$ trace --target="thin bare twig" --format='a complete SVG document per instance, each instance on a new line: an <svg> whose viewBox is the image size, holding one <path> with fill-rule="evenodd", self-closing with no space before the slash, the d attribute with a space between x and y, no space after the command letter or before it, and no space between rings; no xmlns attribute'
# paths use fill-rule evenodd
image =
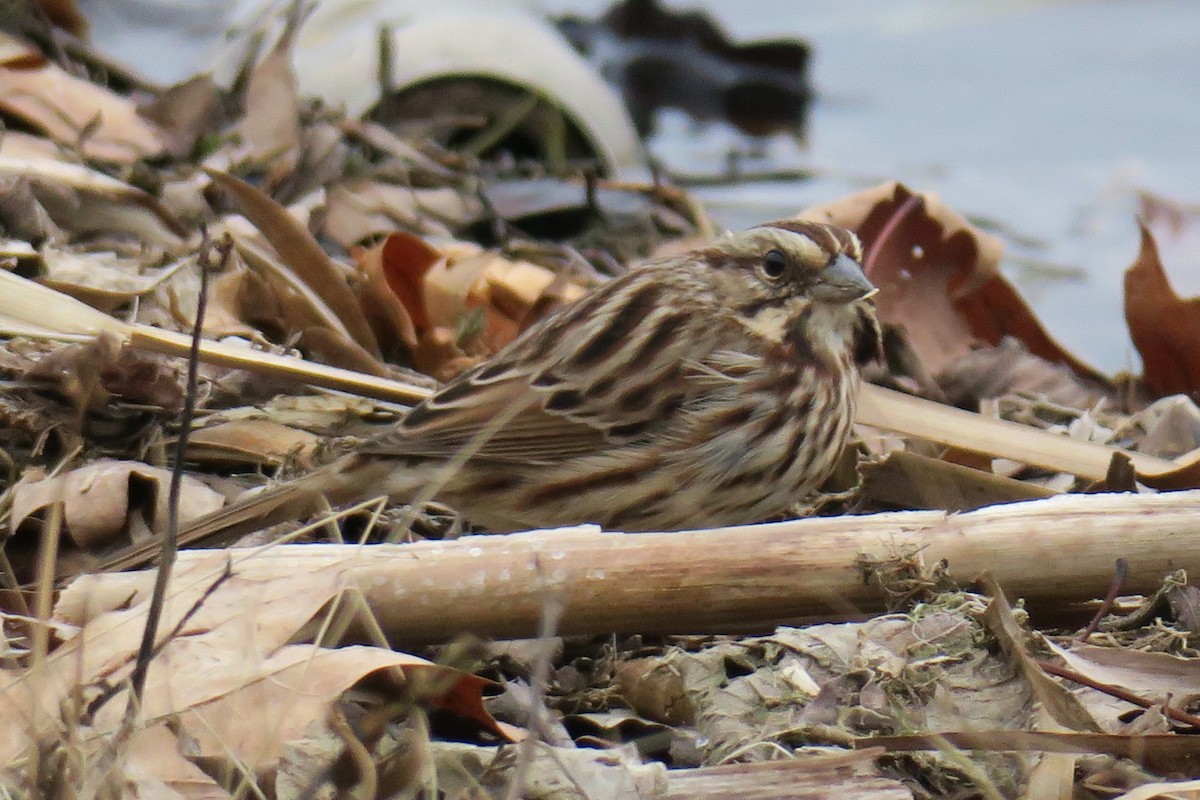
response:
<svg viewBox="0 0 1200 800"><path fill-rule="evenodd" d="M225 570L207 587L201 595L181 617L172 630L155 645L148 660L152 661L167 644L178 637L187 624L209 599L233 574L232 561L227 561ZM101 693L90 702L87 707L87 713L89 717L95 715L105 703L112 699L122 689L122 684L109 684L104 680L100 685L102 689Z"/></svg>
<svg viewBox="0 0 1200 800"><path fill-rule="evenodd" d="M1145 709L1151 708L1157 704L1121 687L1098 682L1079 672L1044 660L1040 660L1036 662L1045 672L1091 688L1108 695ZM1164 715L1177 722L1200 729L1200 718L1162 703L1161 708Z"/></svg>
<svg viewBox="0 0 1200 800"><path fill-rule="evenodd" d="M1079 641L1086 642L1092 634L1096 632L1102 620L1111 610L1128 576L1129 568L1127 559L1119 558L1115 560L1113 578L1106 596L1093 618L1080 636Z"/></svg>
<svg viewBox="0 0 1200 800"><path fill-rule="evenodd" d="M208 278L209 270L221 270L227 265L232 249L232 240L226 239L218 243L206 241L198 261L200 281L196 315L192 333L192 345L188 361L188 369L184 405L180 420L181 429L176 443L168 503L168 526L163 538L159 567L147 613L146 623L136 662L130 678L130 702L126 710L126 721L132 720L135 707L140 707L148 668L155 652L155 641L173 565L176 558L179 525L178 510L182 484L182 473L191 423L194 418L204 317L207 304Z"/></svg>

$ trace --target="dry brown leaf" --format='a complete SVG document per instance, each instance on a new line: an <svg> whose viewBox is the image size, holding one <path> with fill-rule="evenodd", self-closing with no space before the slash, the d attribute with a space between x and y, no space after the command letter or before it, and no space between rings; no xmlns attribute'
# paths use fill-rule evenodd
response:
<svg viewBox="0 0 1200 800"><path fill-rule="evenodd" d="M988 575L983 578L984 589L991 597L983 619L989 630L1029 683L1040 706L1040 711L1048 716L1057 730L1080 732L1098 732L1100 728L1094 719L1080 702L1067 689L1044 672L1029 652L1026 642L1026 632L1016 618L1000 586Z"/></svg>
<svg viewBox="0 0 1200 800"><path fill-rule="evenodd" d="M277 341L292 341L312 357L325 363L376 376L387 375L387 369L377 358L353 340L337 316L312 289L309 285L303 282L265 246L259 246L254 238L243 238L235 234L236 254L253 269L237 271L236 316L273 336Z"/></svg>
<svg viewBox="0 0 1200 800"><path fill-rule="evenodd" d="M243 157L257 164L268 164L267 186L275 186L292 172L299 159L300 149L299 99L296 78L292 64L292 36L284 35L277 43L270 53L253 68L246 90L245 111L237 129L245 148Z"/></svg>
<svg viewBox="0 0 1200 800"><path fill-rule="evenodd" d="M420 370L444 380L502 348L516 337L526 320L547 310L546 300L553 295L556 305L581 297L583 288L566 282L544 267L525 261L515 261L460 241L434 247L421 238L405 232L394 232L376 247L356 252L365 309L380 309L376 318L395 326L388 336L404 342Z"/></svg>
<svg viewBox="0 0 1200 800"><path fill-rule="evenodd" d="M457 342L456 332L452 329L438 327L427 330L421 335L417 346L413 352L413 360L417 369L444 384L462 372L478 363L482 359L464 354Z"/></svg>
<svg viewBox="0 0 1200 800"><path fill-rule="evenodd" d="M311 357L324 363L374 376L385 376L388 370L378 359L353 340L337 316L311 288L303 282L264 244L259 244L257 232L243 236L234 232L235 252L240 263L248 264L251 269L235 269L219 286L224 312L230 312L235 320L267 333L269 338L298 346ZM227 230L238 227L227 220Z"/></svg>
<svg viewBox="0 0 1200 800"><path fill-rule="evenodd" d="M354 295L338 267L325 252L306 226L297 221L285 208L256 188L236 177L216 170L205 170L216 184L230 193L246 216L263 234L289 269L329 307L357 344L373 357L379 358L378 343L365 319Z"/></svg>
<svg viewBox="0 0 1200 800"><path fill-rule="evenodd" d="M340 333L321 326L311 326L297 330L296 342L299 348L316 361L338 368L363 374L382 377L388 375L389 371L383 364L359 347L348 347L349 342Z"/></svg>
<svg viewBox="0 0 1200 800"><path fill-rule="evenodd" d="M444 260L433 265L426 274L422 286L422 295L431 330L438 331L439 340L446 340L450 333L461 355L477 361L498 351L515 338L520 330L520 318L499 307L492 291L493 272L510 262L495 254L482 251L463 257ZM445 372L445 365L421 362L441 374Z"/></svg>
<svg viewBox="0 0 1200 800"><path fill-rule="evenodd" d="M482 308L489 312L484 334L480 337L482 353L489 355L508 343L517 333L521 325L549 291L556 290L562 302L569 302L583 295L583 288L573 284L561 285L554 273L544 267L525 261L515 261L489 251L459 254L447 254L448 258L430 267L423 283L423 298L431 327L455 328L472 309Z"/></svg>
<svg viewBox="0 0 1200 800"><path fill-rule="evenodd" d="M311 724L323 722L331 703L345 691L370 674L398 667L410 672L435 670L447 676L451 671L414 656L361 645L329 650L307 645L285 646L259 660L253 657L260 644L247 638L239 652L222 643L201 642L199 636L164 655L153 685L147 683L147 713L156 716L177 714L201 756L220 757L231 751L244 757L247 763L260 770L274 767L286 741L301 737ZM442 697L457 711L471 703L460 701L459 696L472 693L478 698L486 680L470 675L457 675ZM291 592L309 591L303 584L293 584ZM244 596L247 605L256 602L255 596ZM477 711L485 716L480 700Z"/></svg>
<svg viewBox="0 0 1200 800"><path fill-rule="evenodd" d="M15 532L29 517L56 502L64 502L64 525L72 540L81 547L94 547L105 543L134 526L158 532L166 530L168 486L171 478L170 470L130 461L99 460L53 478L28 472L13 488L10 528ZM224 498L195 479L184 475L178 512L181 523L222 507ZM130 518L135 513L141 516L137 521Z"/></svg>
<svg viewBox="0 0 1200 800"><path fill-rule="evenodd" d="M201 137L216 130L222 119L221 99L219 92L210 75L197 75L160 93L152 102L141 109L142 116L158 125L166 148L173 157L183 159L191 155Z"/></svg>
<svg viewBox="0 0 1200 800"><path fill-rule="evenodd" d="M1176 585L1167 589L1167 598L1172 614L1179 625L1185 630L1192 634L1200 634L1200 588L1189 585L1180 586Z"/></svg>
<svg viewBox="0 0 1200 800"><path fill-rule="evenodd" d="M31 250L30 241L45 245L64 242L68 237L54 222L44 207L37 199L32 183L22 176L0 174L0 226L11 239L4 241L4 256L41 261L39 253L19 254L11 252L13 244L20 243Z"/></svg>
<svg viewBox="0 0 1200 800"><path fill-rule="evenodd" d="M193 431L189 436L187 447L188 460L221 467L240 466L248 464L277 466L288 458L294 458L302 465L307 465L321 440L314 434L265 419L244 419L223 422Z"/></svg>
<svg viewBox="0 0 1200 800"><path fill-rule="evenodd" d="M512 319L522 322L526 321L533 310L544 313L556 306L546 309L543 304L552 295L556 305L570 303L584 295L586 290L581 285L567 281L564 277L529 261L496 258L492 261L486 273L490 302Z"/></svg>
<svg viewBox="0 0 1200 800"><path fill-rule="evenodd" d="M0 65L0 107L66 145L79 145L86 155L108 161L127 163L160 155L164 149L162 138L155 126L140 117L132 101L85 79L71 75L50 61L32 65L29 58L13 58ZM11 41L9 35L0 33L0 41Z"/></svg>
<svg viewBox="0 0 1200 800"><path fill-rule="evenodd" d="M245 321L241 312L242 287L245 268L239 257L236 265L211 279L208 291L208 302L203 321L203 334L207 337L217 339L232 336L251 338L258 334L256 329ZM178 287L172 286L168 306L192 309L196 308L195 296L198 291L198 281L187 287L190 302L179 303Z"/></svg>
<svg viewBox="0 0 1200 800"><path fill-rule="evenodd" d="M1070 669L1101 684L1122 687L1155 702L1166 702L1169 698L1174 706L1185 707L1200 694L1200 659L1178 657L1164 653L1072 643L1068 648L1048 643L1052 650L1062 659Z"/></svg>
<svg viewBox="0 0 1200 800"><path fill-rule="evenodd" d="M323 232L347 249L369 237L391 233L398 228L412 230L422 235L450 236L450 228L457 228L472 222L481 216L483 209L478 199L467 195L452 187L434 188L415 188L383 183L359 177L344 178L328 189Z"/></svg>
<svg viewBox="0 0 1200 800"><path fill-rule="evenodd" d="M180 269L193 263L191 259L184 259L162 269L146 270L141 259L121 256L111 252L76 252L55 248L44 248L41 253L45 269L42 283L80 299L92 306L110 312L137 296L150 292Z"/></svg>
<svg viewBox="0 0 1200 800"><path fill-rule="evenodd" d="M332 649L293 643L297 634L346 588L349 563L266 580L244 576L226 553L216 552L177 567L164 606L161 631L172 631L189 615L178 636L165 644L150 665L142 712L147 720L173 718L195 746L193 754L226 759L231 757L256 769L269 769L276 763L287 740L298 737L315 724L324 725L330 702L367 675L401 669L411 696L423 703L464 715L500 736L504 734L483 708L481 692L486 680L402 653L366 646ZM88 620L49 657L41 692L13 672L0 690L0 759L11 760L27 745L25 721L42 714L56 715L58 706L80 681L86 686L105 677L118 685L130 669L139 645L149 594L139 591L108 607L96 608L98 583L117 576L93 575L75 583L71 598L55 611L60 619ZM93 729L99 734L114 731L124 713L124 690L94 713Z"/></svg>
<svg viewBox="0 0 1200 800"><path fill-rule="evenodd" d="M804 212L802 218L833 222L855 230L863 241L866 273L880 289L877 301L882 321L902 326L927 369L934 374L965 354L979 341L995 345L1008 336L1022 341L1030 352L1050 362L1068 365L1081 377L1101 381L1104 377L1061 348L1047 333L1013 287L998 273L1003 244L999 239L978 229L935 197L916 193L894 181Z"/></svg>
<svg viewBox="0 0 1200 800"><path fill-rule="evenodd" d="M1052 363L1032 354L1019 341L1006 337L999 345L978 348L947 364L937 376L937 383L945 395L947 403L964 408L977 408L980 400L1015 393L1028 393L1073 408L1090 408L1109 395L1096 384L1083 379L1064 365Z"/></svg>
<svg viewBox="0 0 1200 800"><path fill-rule="evenodd" d="M37 198L45 207L57 224L75 234L94 232L111 235L113 231L129 231L149 245L159 246L168 251L174 251L191 232L171 212L149 194L103 173L62 159L59 154L44 154L34 142L46 141L32 138L17 138L17 147L0 149L0 174L25 177L33 184ZM6 133L0 142L6 142L18 134Z"/></svg>
<svg viewBox="0 0 1200 800"><path fill-rule="evenodd" d="M985 471L905 451L897 451L878 461L860 466L862 480L860 489L865 497L899 508L932 508L956 511L971 510L986 506L1052 496L1059 493L1035 484L995 475Z"/></svg>
<svg viewBox="0 0 1200 800"><path fill-rule="evenodd" d="M1173 395L1161 398L1132 416L1121 432L1135 437L1138 451L1162 458L1177 458L1193 452L1200 448L1200 408L1191 398L1181 395Z"/></svg>
<svg viewBox="0 0 1200 800"><path fill-rule="evenodd" d="M171 799L177 797L181 800L232 800L232 796L206 773L182 755L183 744L165 723L137 729L131 736L123 765L127 797Z"/></svg>
<svg viewBox="0 0 1200 800"><path fill-rule="evenodd" d="M69 399L76 408L95 408L109 401L114 395L131 402L146 403L173 410L182 408L184 393L178 366L160 356L124 347L120 338L112 333L104 333L91 341L62 346L42 357L21 376L26 380L45 385Z"/></svg>
<svg viewBox="0 0 1200 800"><path fill-rule="evenodd" d="M241 319L279 339L286 340L296 332L316 327L328 328L330 321L318 304L314 305L309 295L295 291L294 286L283 279L273 270L255 268L237 271L236 315ZM259 268L262 262L246 249L238 248L238 254L247 256L246 261ZM345 336L345 331L338 326L331 329L351 346L355 344Z"/></svg>
<svg viewBox="0 0 1200 800"><path fill-rule="evenodd" d="M1200 390L1200 297L1182 299L1172 288L1160 255L1159 240L1169 243L1179 267L1194 268L1200 253L1194 243L1187 245L1200 229L1200 211L1144 195L1140 250L1137 258L1125 273L1125 314L1131 337L1141 356L1143 364L1143 379L1147 387L1158 396L1181 393L1189 394Z"/></svg>
<svg viewBox="0 0 1200 800"><path fill-rule="evenodd" d="M428 328L428 321L421 295L421 287L426 272L445 257L419 237L403 232L394 232L371 249L356 249L353 253L360 277L359 286L360 301L369 315L378 336L387 345L394 345L398 342L410 350L417 346L417 328Z"/></svg>

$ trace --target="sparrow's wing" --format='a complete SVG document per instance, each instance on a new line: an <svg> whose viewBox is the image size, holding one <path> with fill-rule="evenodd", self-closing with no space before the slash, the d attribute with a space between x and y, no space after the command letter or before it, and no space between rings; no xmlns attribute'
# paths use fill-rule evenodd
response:
<svg viewBox="0 0 1200 800"><path fill-rule="evenodd" d="M469 448L472 458L515 463L551 463L652 435L672 426L686 400L700 388L684 353L697 348L697 337L714 337L711 322L695 319L659 301L662 293L652 272L634 270L536 325L498 355L460 376L411 411L399 425L361 449L364 453L452 457Z"/></svg>

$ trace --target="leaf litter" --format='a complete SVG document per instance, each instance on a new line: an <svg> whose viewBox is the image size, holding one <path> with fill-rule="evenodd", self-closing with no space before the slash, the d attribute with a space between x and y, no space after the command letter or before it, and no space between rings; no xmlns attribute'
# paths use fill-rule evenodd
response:
<svg viewBox="0 0 1200 800"><path fill-rule="evenodd" d="M123 545L163 536L183 392L182 361L195 312L204 238L230 242L232 257L211 283L197 398L178 510L186 521L274 478L300 474L396 419L431 388L494 353L527 326L638 258L704 240L714 225L685 193L664 183L629 185L510 160L484 161L369 119L354 121L297 94L287 34L253 67L243 92L226 92L201 77L135 101L7 33L0 40L1 110L12 129L0 141L0 250L5 290L0 300L0 389L7 516L1 718L6 791L27 796L232 796L251 788L264 796L512 796L657 797L788 794L803 785L853 797L1108 796L1200 773L1195 745L1197 604L1185 573L1138 573L1099 606L1105 585L1078 589L1031 616L978 574L896 547L885 561L844 550L841 570L876 593L866 604L828 598L826 613L795 626L765 606L713 636L702 612L618 634L569 607L560 621L570 636L512 640L531 620L486 643L447 626L428 638L395 636L389 615L428 619L432 595L479 606L486 579L459 565L445 586L364 584L356 572L379 539L440 543L465 531L451 509L371 506L256 535L268 547L185 553L174 571L154 652L137 652L150 597L139 577L94 569ZM1200 322L1169 277L1194 265L1198 211L1161 198L1144 197L1140 247L1125 278L1127 324L1144 362L1142 376L1104 376L1056 343L1000 271L1004 243L930 196L892 182L802 213L857 229L887 328L887 364L869 377L879 386L928 399L903 405L881 389L863 412L847 478L809 507L835 525L852 515L898 509L985 510L1024 499L1030 546L1060 527L1088 491L1127 491L1129 502L1199 485ZM594 580L622 569L586 529L536 545L548 560L587 546ZM255 570L275 553L330 539L349 543L322 567ZM500 577L553 617L538 567ZM148 655L150 679L130 726L128 673ZM1153 552L1178 565L1198 550L1190 539L1165 537ZM52 576L72 577L50 615ZM1083 612L1106 615L1092 630L1076 632ZM1035 584L1063 580L1031 560ZM1021 555L996 549L996 572ZM955 417L940 402L978 412Z"/></svg>

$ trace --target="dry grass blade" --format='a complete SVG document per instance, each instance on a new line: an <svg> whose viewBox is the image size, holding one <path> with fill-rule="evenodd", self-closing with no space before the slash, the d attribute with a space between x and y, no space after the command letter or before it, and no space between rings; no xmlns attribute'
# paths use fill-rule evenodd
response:
<svg viewBox="0 0 1200 800"><path fill-rule="evenodd" d="M1114 453L1122 453L1129 457L1140 478L1151 484L1155 478L1168 476L1184 467L1185 463L1156 458L1103 445L1052 434L1025 425L988 417L914 397L889 389L865 384L860 395L857 422L963 449L1005 458L1098 481L1106 478Z"/></svg>
<svg viewBox="0 0 1200 800"><path fill-rule="evenodd" d="M45 338L62 337L70 338L95 336L105 333L127 336L130 326L65 294L14 274L6 270L0 270L0 332L12 336L29 336Z"/></svg>
<svg viewBox="0 0 1200 800"><path fill-rule="evenodd" d="M15 158L0 156L0 173L18 175L35 181L39 180L51 185L63 186L114 200L131 202L150 211L175 235L184 238L191 232L175 216L154 197L139 189L100 172L78 164L68 163L49 158Z"/></svg>
<svg viewBox="0 0 1200 800"><path fill-rule="evenodd" d="M186 335L139 324L125 323L62 293L0 269L0 333L45 338L93 337L104 333L115 334L137 348L186 358L190 347L190 338ZM432 393L428 388L311 362L300 358L276 354L205 340L201 344L201 360L206 363L287 377L306 384L350 392L377 399L408 404L418 402Z"/></svg>
<svg viewBox="0 0 1200 800"><path fill-rule="evenodd" d="M379 357L378 343L341 273L310 232L275 201L240 178L208 168L207 173L215 183L231 195L247 218L260 230L284 261L333 311L355 341L375 357Z"/></svg>

